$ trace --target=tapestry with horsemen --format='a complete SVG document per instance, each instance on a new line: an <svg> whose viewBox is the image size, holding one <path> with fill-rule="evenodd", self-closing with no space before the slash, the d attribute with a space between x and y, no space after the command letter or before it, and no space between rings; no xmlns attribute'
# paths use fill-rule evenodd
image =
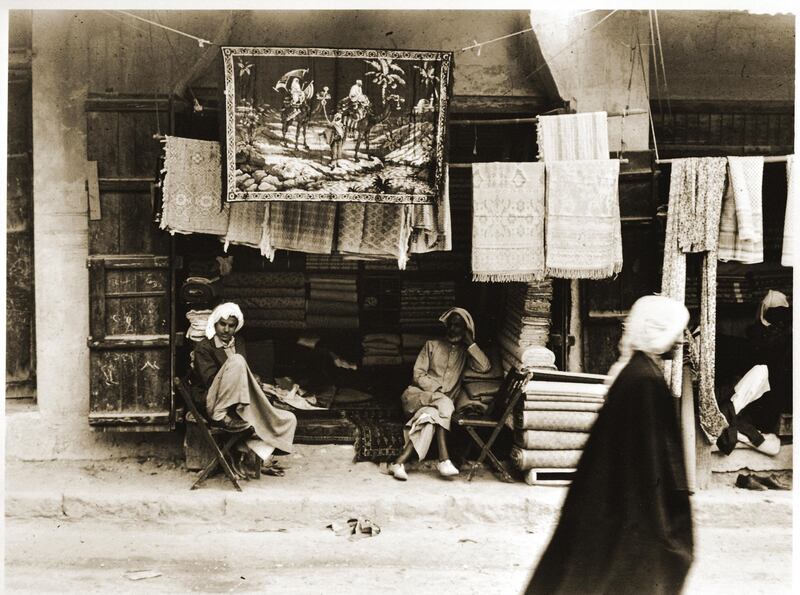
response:
<svg viewBox="0 0 800 595"><path fill-rule="evenodd" d="M227 201L331 201L435 204L444 191L448 105L453 57L451 52L359 49L240 47L222 47L225 82L225 172Z"/></svg>

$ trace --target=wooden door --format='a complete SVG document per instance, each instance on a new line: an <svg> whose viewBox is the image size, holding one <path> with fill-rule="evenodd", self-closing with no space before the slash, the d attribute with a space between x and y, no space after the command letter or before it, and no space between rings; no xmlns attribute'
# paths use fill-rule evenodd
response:
<svg viewBox="0 0 800 595"><path fill-rule="evenodd" d="M32 398L36 395L35 372L35 337L33 221L32 140L31 69L31 11L9 11L8 123L7 166L7 218L6 241L7 258L6 331L6 398Z"/></svg>
<svg viewBox="0 0 800 595"><path fill-rule="evenodd" d="M130 431L161 431L174 429L175 411L172 386L174 321L174 275L171 237L154 223L153 193L161 147L154 134L169 131L170 105L165 99L104 94L90 96L86 104L89 195L89 246L90 362L90 425L97 430Z"/></svg>

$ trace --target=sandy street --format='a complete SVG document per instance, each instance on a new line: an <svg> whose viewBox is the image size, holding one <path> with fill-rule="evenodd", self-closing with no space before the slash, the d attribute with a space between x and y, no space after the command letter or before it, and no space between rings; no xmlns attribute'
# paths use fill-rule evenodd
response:
<svg viewBox="0 0 800 595"><path fill-rule="evenodd" d="M6 593L81 592L86 593L159 592L384 593L518 593L550 535L528 528L470 524L420 524L411 526L396 522L383 527L379 536L354 541L335 535L321 523L318 529L277 524L254 531L233 531L221 525L116 524L89 522L63 522L44 520L8 520L6 524ZM770 528L722 529L702 527L697 537L696 561L689 578L687 593L712 593L733 592L781 594L791 592L791 530ZM132 571L153 571L161 576L134 581L124 575Z"/></svg>

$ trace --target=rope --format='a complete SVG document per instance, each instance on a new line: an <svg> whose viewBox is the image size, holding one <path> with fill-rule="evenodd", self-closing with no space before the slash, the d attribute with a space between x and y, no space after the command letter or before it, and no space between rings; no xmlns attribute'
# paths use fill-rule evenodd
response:
<svg viewBox="0 0 800 595"><path fill-rule="evenodd" d="M671 118L672 115L670 97L668 90L667 80L664 61L664 54L661 41L657 10L653 10L654 20L655 20L656 34L660 57L660 61L662 72L662 76L664 83L665 96L666 98L668 112Z"/></svg>
<svg viewBox="0 0 800 595"><path fill-rule="evenodd" d="M642 50L638 30L637 31L636 35L637 45L639 50L640 62L643 79L646 95L649 99L650 94L645 71ZM649 100L647 103L647 111L649 118L650 125L653 141L655 160L659 161L659 156L652 112Z"/></svg>
<svg viewBox="0 0 800 595"><path fill-rule="evenodd" d="M653 21L653 11L648 9L648 13L650 32L650 36L653 61L653 71L655 78L656 92L659 109L659 113L663 114L662 102L660 88L659 73L657 63L658 61L655 36Z"/></svg>
<svg viewBox="0 0 800 595"><path fill-rule="evenodd" d="M479 50L478 55L480 55L480 48L487 45L506 39L523 34L534 30L533 26L520 31L502 36L483 42L475 42L471 45L461 49L462 52L477 48ZM550 21L542 24L547 24L555 22L560 22L566 20L570 20L591 12L593 12L597 9L589 9L576 14L564 19L559 19L554 21Z"/></svg>
<svg viewBox="0 0 800 595"><path fill-rule="evenodd" d="M196 40L201 48L207 45L217 45L212 42L204 39L181 31L147 19L126 11L118 10L117 12L141 21L181 35L192 39Z"/></svg>

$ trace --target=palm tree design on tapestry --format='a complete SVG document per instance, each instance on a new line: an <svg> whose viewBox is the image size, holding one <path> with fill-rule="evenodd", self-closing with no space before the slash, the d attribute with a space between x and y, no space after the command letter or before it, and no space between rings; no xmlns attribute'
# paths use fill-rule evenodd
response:
<svg viewBox="0 0 800 595"><path fill-rule="evenodd" d="M430 93L430 97L427 101L423 98L417 104L416 108L419 112L425 109L433 110L435 103L438 98L438 87L439 77L436 73L434 64L428 61L423 61L422 66L413 66L414 69L418 71L422 85L425 87L426 93Z"/></svg>
<svg viewBox="0 0 800 595"><path fill-rule="evenodd" d="M373 81L372 82L381 88L382 102L385 106L387 98L387 89L395 90L400 85L405 85L405 71L390 58L379 58L376 60L364 60L372 69L365 72L365 76Z"/></svg>

